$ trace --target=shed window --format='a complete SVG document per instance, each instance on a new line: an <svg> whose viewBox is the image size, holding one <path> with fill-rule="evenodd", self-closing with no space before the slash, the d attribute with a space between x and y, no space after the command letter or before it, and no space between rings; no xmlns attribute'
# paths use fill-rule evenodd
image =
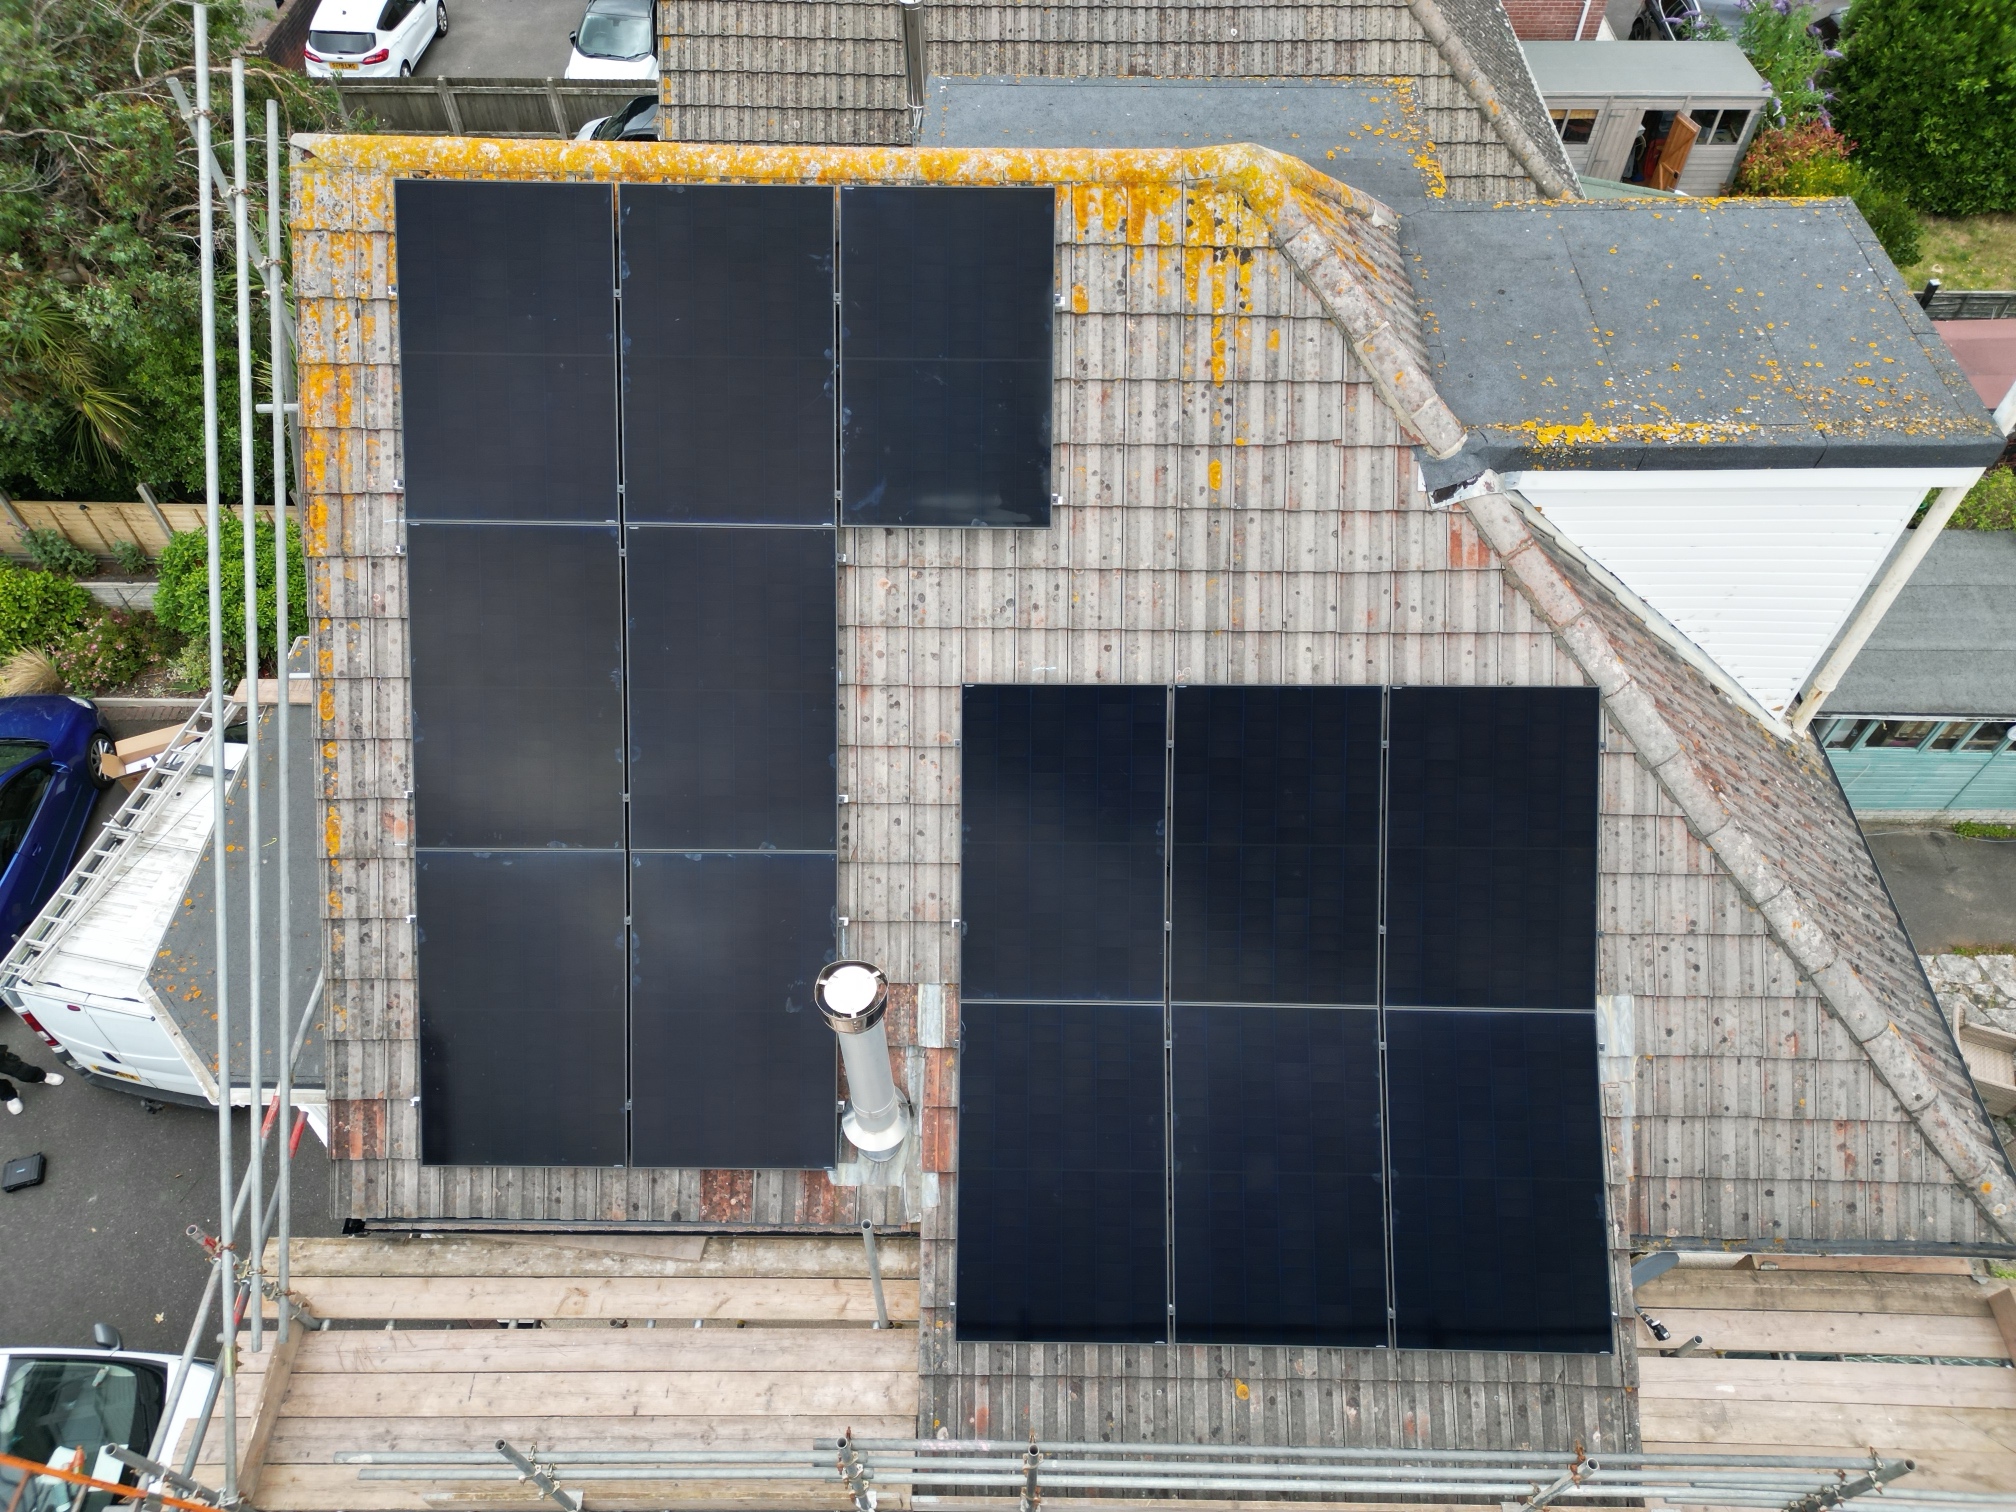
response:
<svg viewBox="0 0 2016 1512"><path fill-rule="evenodd" d="M1549 112L1557 132L1565 144L1573 145L1587 143L1591 138L1598 115L1596 110L1572 110L1558 109Z"/></svg>
<svg viewBox="0 0 2016 1512"><path fill-rule="evenodd" d="M1996 720L1981 724L1965 742L1963 750L1975 752L1992 752L2007 744L2016 723L2008 720Z"/></svg>
<svg viewBox="0 0 2016 1512"><path fill-rule="evenodd" d="M1861 736L1865 734L1875 722L1862 719L1843 719L1834 721L1827 731L1824 743L1829 749L1854 749Z"/></svg>
<svg viewBox="0 0 2016 1512"><path fill-rule="evenodd" d="M1954 750L1974 728L1974 721L1956 721L1947 723L1932 740L1929 749L1944 752Z"/></svg>
<svg viewBox="0 0 2016 1512"><path fill-rule="evenodd" d="M1938 726L1939 721L1913 720L1886 720L1880 722L1864 743L1866 748L1915 749L1921 746Z"/></svg>
<svg viewBox="0 0 2016 1512"><path fill-rule="evenodd" d="M1689 113L1700 129L1700 146L1734 146L1740 141L1750 113L1746 110L1733 110L1695 109Z"/></svg>

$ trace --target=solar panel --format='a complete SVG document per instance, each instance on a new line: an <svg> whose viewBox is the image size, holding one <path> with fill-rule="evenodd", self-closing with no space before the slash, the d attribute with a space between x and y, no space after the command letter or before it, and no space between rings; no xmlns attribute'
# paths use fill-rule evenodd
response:
<svg viewBox="0 0 2016 1512"><path fill-rule="evenodd" d="M1172 994L1178 1001L1371 1004L1377 1001L1381 689L1371 688L1184 687L1175 692L1172 879Z"/></svg>
<svg viewBox="0 0 2016 1512"><path fill-rule="evenodd" d="M843 521L852 525L1043 526L1049 525L1055 194L1051 188L858 186L840 190L842 326L841 357Z"/></svg>
<svg viewBox="0 0 2016 1512"><path fill-rule="evenodd" d="M1401 1348L1600 1352L1612 1349L1594 1014L1392 1010L1386 1013L1396 1335Z"/></svg>
<svg viewBox="0 0 2016 1512"><path fill-rule="evenodd" d="M416 883L421 1153L427 1164L532 1165L623 1165L625 1157L623 858L618 851L545 850L418 853Z"/></svg>
<svg viewBox="0 0 2016 1512"><path fill-rule="evenodd" d="M621 581L615 527L408 524L407 551L417 844L430 847L620 847L623 843L623 750Z"/></svg>
<svg viewBox="0 0 2016 1512"><path fill-rule="evenodd" d="M813 1005L810 986L820 967L833 958L834 857L827 855L637 853L631 858L632 960L631 1061L633 1159L640 1166L822 1168L834 1163L836 1148L835 1040Z"/></svg>
<svg viewBox="0 0 2016 1512"><path fill-rule="evenodd" d="M394 185L405 500L408 519L614 520L617 516L616 316L613 203L609 185L399 179Z"/></svg>
<svg viewBox="0 0 2016 1512"><path fill-rule="evenodd" d="M1378 1016L1374 1009L1176 1007L1171 1051L1175 1336L1178 1342L1376 1347L1387 1344L1387 1290L1380 1131Z"/></svg>
<svg viewBox="0 0 2016 1512"><path fill-rule="evenodd" d="M1167 696L1165 688L977 686L965 688L962 734L964 993L970 999L1162 1001L1163 992L1163 853Z"/></svg>
<svg viewBox="0 0 2016 1512"><path fill-rule="evenodd" d="M641 848L712 849L830 849L835 845L836 637L834 533L829 529L643 528L627 532L632 843Z"/></svg>
<svg viewBox="0 0 2016 1512"><path fill-rule="evenodd" d="M1002 1004L965 1002L961 1009L957 1295L958 1333L962 1340L1039 1340L1096 1343L1155 1342L1167 1339L1163 1019L1160 1007L1104 1004Z"/></svg>
<svg viewBox="0 0 2016 1512"><path fill-rule="evenodd" d="M750 523L830 523L834 517L834 208L831 188L798 186L624 185L620 189L626 519Z"/></svg>
<svg viewBox="0 0 2016 1512"><path fill-rule="evenodd" d="M1598 698L1594 689L1502 688L1409 689L1391 693L1387 879L1387 1002L1405 1005L1592 1008L1595 994Z"/></svg>

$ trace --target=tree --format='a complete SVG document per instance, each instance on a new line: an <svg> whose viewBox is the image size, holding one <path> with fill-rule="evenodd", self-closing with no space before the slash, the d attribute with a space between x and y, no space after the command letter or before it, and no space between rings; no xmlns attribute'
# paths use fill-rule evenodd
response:
<svg viewBox="0 0 2016 1512"><path fill-rule="evenodd" d="M1815 80L1826 60L1823 44L1810 30L1818 14L1812 5L1784 0L1746 0L1737 40L1747 57L1773 90L1772 111L1778 125L1793 126L1821 117L1825 98Z"/></svg>
<svg viewBox="0 0 2016 1512"><path fill-rule="evenodd" d="M166 497L201 497L203 484L196 153L166 86L171 75L190 81L193 42L189 7L166 0L0 0L0 487L62 497L130 497L141 480ZM220 432L225 496L238 495L232 224L220 206L218 218ZM262 121L265 98L279 97L287 129L318 129L337 119L329 92L254 56L246 68L253 120ZM210 7L213 61L222 64L249 34L241 0L219 0ZM254 317L263 373L265 316Z"/></svg>
<svg viewBox="0 0 2016 1512"><path fill-rule="evenodd" d="M2016 7L2005 0L1855 0L1842 36L1842 57L1828 70L1825 81L1834 92L1834 120L1858 145L1857 158L1886 181L1901 188L1921 211L1945 216L2016 210Z"/></svg>

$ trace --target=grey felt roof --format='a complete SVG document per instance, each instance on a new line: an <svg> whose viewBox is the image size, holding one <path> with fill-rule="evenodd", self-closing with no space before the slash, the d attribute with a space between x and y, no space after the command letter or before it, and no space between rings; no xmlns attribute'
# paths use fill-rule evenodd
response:
<svg viewBox="0 0 2016 1512"><path fill-rule="evenodd" d="M1006 78L931 78L923 136L924 146L1100 147L1135 148L1253 143L1291 155L1398 208L1426 203L1439 181L1423 160L1433 149L1423 124L1392 85L1380 82L1288 79L1064 79Z"/></svg>
<svg viewBox="0 0 2016 1512"><path fill-rule="evenodd" d="M1769 87L1736 42L1636 42L1621 47L1611 42L1536 41L1523 43L1524 54L1543 98L1641 95L1672 98L1710 96L1759 97L1769 95Z"/></svg>
<svg viewBox="0 0 2016 1512"><path fill-rule="evenodd" d="M1828 702L1828 714L1951 715L2016 716L2016 532L1948 530L1935 542Z"/></svg>
<svg viewBox="0 0 2016 1512"><path fill-rule="evenodd" d="M1440 204L1403 215L1401 233L1420 303L1434 382L1471 434L1461 454L1425 468L1432 486L1474 476L1485 468L1584 466L1605 469L1983 465L1999 454L2002 443L1989 414L1849 200L1681 200L1489 206Z"/></svg>

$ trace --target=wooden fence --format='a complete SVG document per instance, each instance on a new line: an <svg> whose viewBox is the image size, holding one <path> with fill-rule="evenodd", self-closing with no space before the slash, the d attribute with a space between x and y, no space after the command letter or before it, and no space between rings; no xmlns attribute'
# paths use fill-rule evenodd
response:
<svg viewBox="0 0 2016 1512"><path fill-rule="evenodd" d="M387 132L473 136L570 137L588 122L613 113L639 95L656 92L650 80L578 81L550 78L378 78L337 81L338 100L346 118L368 116Z"/></svg>
<svg viewBox="0 0 2016 1512"><path fill-rule="evenodd" d="M152 557L165 548L170 534L203 529L205 512L203 505L176 503L7 500L0 495L0 554L25 561L28 557L22 529L56 529L77 546L108 562L113 559L115 543L123 540L139 544ZM261 519L271 520L271 507L260 507L255 511Z"/></svg>

